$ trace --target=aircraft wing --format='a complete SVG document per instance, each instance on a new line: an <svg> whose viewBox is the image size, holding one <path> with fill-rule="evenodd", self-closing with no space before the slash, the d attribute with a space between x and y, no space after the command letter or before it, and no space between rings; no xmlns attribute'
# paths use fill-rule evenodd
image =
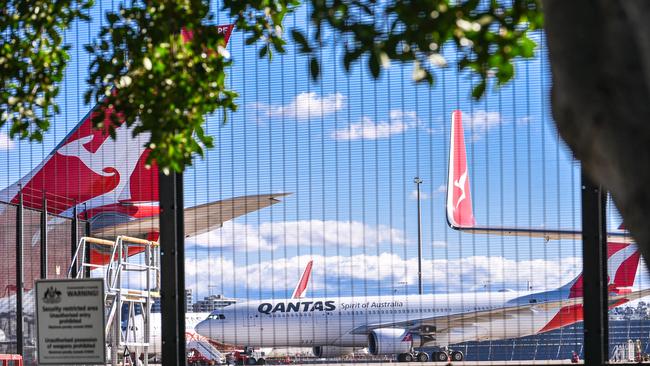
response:
<svg viewBox="0 0 650 366"><path fill-rule="evenodd" d="M358 334L366 334L372 330L383 328L399 328L408 329L416 333L422 329L428 327L435 328L436 333L441 333L450 331L455 328L464 328L483 323L489 323L494 321L515 319L520 316L531 312L548 311L575 305L580 305L584 302L582 297L538 303L525 304L480 311L472 311L456 314L421 318L404 321L392 322L387 322L365 325L354 329L351 333ZM619 295L610 295L609 298L610 305L619 304L621 301L626 302L636 300L650 295L650 289L641 290Z"/></svg>
<svg viewBox="0 0 650 366"><path fill-rule="evenodd" d="M248 213L253 212L280 202L279 198L289 195L291 193L279 193L275 194L270 194L254 195L238 197L213 202L185 209L184 214L185 237L198 235L220 227L225 222ZM135 237L146 237L150 232L159 232L159 216L153 216L92 230L91 235L95 237L114 237L118 235L125 235Z"/></svg>
<svg viewBox="0 0 650 366"><path fill-rule="evenodd" d="M454 328L463 328L474 324L503 319L511 319L528 312L534 311L535 304L528 304L481 311L474 311L455 314L438 316L395 322L386 322L368 325L356 328L351 332L357 334L365 334L375 329L386 328L399 328L408 329L416 333L422 329L428 327L434 328L437 333L444 332Z"/></svg>

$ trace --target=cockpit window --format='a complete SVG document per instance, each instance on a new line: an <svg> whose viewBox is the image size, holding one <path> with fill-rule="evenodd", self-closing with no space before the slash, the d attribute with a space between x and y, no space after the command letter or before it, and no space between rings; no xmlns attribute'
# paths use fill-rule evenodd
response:
<svg viewBox="0 0 650 366"><path fill-rule="evenodd" d="M225 319L225 315L223 314L212 314L208 316L208 319Z"/></svg>

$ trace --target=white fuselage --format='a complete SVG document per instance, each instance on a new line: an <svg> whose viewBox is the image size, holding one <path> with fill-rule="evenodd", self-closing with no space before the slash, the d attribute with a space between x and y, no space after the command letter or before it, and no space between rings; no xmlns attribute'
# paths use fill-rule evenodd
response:
<svg viewBox="0 0 650 366"><path fill-rule="evenodd" d="M160 358L162 351L162 340L161 317L161 313L150 313L150 337L148 351L150 358ZM144 340L144 325L142 315L136 315L135 320L135 324L129 326L130 330L126 335L128 341L143 342ZM195 332L196 325L207 318L211 313L185 313L185 319L186 337ZM143 352L143 349L139 347L136 352Z"/></svg>
<svg viewBox="0 0 650 366"><path fill-rule="evenodd" d="M383 323L388 328L396 328L390 324L421 319L437 318L440 322L438 328L447 330L437 332L435 345L444 345L473 340L500 339L535 334L545 327L558 312L559 308L522 311L515 319L496 316L478 321L469 321L462 326L446 327L444 323L458 314L478 313L506 307L557 300L565 295L564 288L552 291L537 293L508 291L497 292L395 296L371 297L323 298L291 300L266 300L241 303L214 312L204 321L197 325L196 330L199 334L222 343L260 347L299 347L312 346L367 347L369 328L374 328ZM410 328L403 324L404 329Z"/></svg>

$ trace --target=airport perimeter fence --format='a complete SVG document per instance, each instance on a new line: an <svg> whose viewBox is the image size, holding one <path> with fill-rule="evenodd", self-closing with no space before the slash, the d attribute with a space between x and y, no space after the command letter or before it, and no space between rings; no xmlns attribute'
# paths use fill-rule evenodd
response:
<svg viewBox="0 0 650 366"><path fill-rule="evenodd" d="M166 277L161 298L153 301L149 348L151 360L159 362L175 331L169 317L184 323L188 339L176 348L176 355L196 349L205 359L224 361L237 350L255 349L246 357L281 362L298 355L314 362L354 355L358 360L401 359L412 349L428 351L427 357L452 357L459 350L465 360L568 360L575 351L580 358L587 356L587 343L600 345L611 359L614 347L638 340L641 353L649 353L650 321L643 290L650 288L648 272L611 199L585 186L580 165L559 136L552 117L551 70L544 32L530 34L538 45L534 59L516 61L514 79L499 88L491 79L482 100L470 96L478 80L455 66L461 56L454 47L444 47L440 54L449 66L434 69L434 86L413 82L413 64L385 63L380 79L374 79L364 60L346 71L341 58L345 44L325 42L321 54L321 80L315 83L308 75L309 59L299 52L300 46L287 37L286 53L276 53L271 60L258 58L262 44L246 45L247 36L235 28L226 46L234 62L227 72L227 84L239 93L237 112L228 112L226 124L221 111L207 117L204 133L214 137L215 147L194 160L174 186L146 166L146 138L132 138L132 130L121 124L116 141L90 129L91 106L82 102L91 59L82 46L95 40L108 9L117 10L122 1L98 1L91 10L91 22L76 24L64 34L72 55L60 92L61 115L56 116L42 146L23 142L0 145L0 171L7 172L1 184L8 203L0 203L1 224L0 352L13 352L34 350L33 283L47 269L47 278L65 277L75 235L125 235L167 241L171 234L184 241L184 246L163 256L163 276L178 270L182 277ZM41 193L35 193L20 215L12 184L18 180L27 188L39 171L47 171L49 184L66 199L74 196L76 202L43 218ZM609 294L599 295L610 311L609 327L589 336L609 333L609 338L585 339L583 318L599 327L608 314L583 308L584 284L583 278L598 279ZM306 8L286 17L286 35L294 28L313 32ZM599 203L606 210L605 231L613 235L608 248L597 245ZM158 218L159 190L168 213L185 208L183 225ZM582 230L589 231L595 251L583 258ZM73 218L72 207L87 212L94 226ZM146 288L146 277L128 277L132 289ZM22 307L17 296L17 268L23 272ZM215 10L215 24L229 25L233 20ZM592 272L595 265L608 259L609 273ZM136 325L125 330L138 329L131 340L142 341L145 333ZM178 297L165 296L165 286L174 287ZM137 358L144 350L135 346L127 351ZM173 201L173 189L182 194L182 201ZM210 9L220 9L222 3L215 1ZM40 250L47 237L47 254Z"/></svg>
<svg viewBox="0 0 650 366"><path fill-rule="evenodd" d="M15 199L10 202L0 202L0 240L3 244L0 250L2 261L0 268L0 354L22 354L26 365L35 364L36 340L36 329L34 287L36 279L46 279L67 278L73 252L80 237L87 235L89 227L88 220L73 219L70 214L55 214L59 205L68 205L68 201L50 194L46 197L42 194L37 195L16 191ZM34 203L27 208L23 201Z"/></svg>

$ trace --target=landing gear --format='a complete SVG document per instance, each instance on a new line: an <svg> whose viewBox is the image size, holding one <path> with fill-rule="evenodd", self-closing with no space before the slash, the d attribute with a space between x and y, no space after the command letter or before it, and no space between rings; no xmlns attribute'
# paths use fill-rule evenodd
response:
<svg viewBox="0 0 650 366"><path fill-rule="evenodd" d="M416 356L417 361L421 362L425 362L429 361L429 355L425 352L418 352Z"/></svg>
<svg viewBox="0 0 650 366"><path fill-rule="evenodd" d="M412 351L414 352L398 354L397 358L398 362L411 362L415 361L420 362L425 362L429 361L429 355L425 352L418 352Z"/></svg>
<svg viewBox="0 0 650 366"><path fill-rule="evenodd" d="M457 362L465 360L464 359L464 355L462 352L458 351L452 351L451 354L451 360L453 361L457 361Z"/></svg>
<svg viewBox="0 0 650 366"><path fill-rule="evenodd" d="M442 351L440 352L434 352L433 355L434 360L440 362L444 362L448 361L449 358L446 352Z"/></svg>
<svg viewBox="0 0 650 366"><path fill-rule="evenodd" d="M402 353L397 355L397 362L411 362L415 361L420 362L426 362L430 361L439 362L445 362L452 361L459 362L464 360L464 355L461 351L457 351L451 350L444 348L434 352L430 355L426 352L413 350L408 353Z"/></svg>

